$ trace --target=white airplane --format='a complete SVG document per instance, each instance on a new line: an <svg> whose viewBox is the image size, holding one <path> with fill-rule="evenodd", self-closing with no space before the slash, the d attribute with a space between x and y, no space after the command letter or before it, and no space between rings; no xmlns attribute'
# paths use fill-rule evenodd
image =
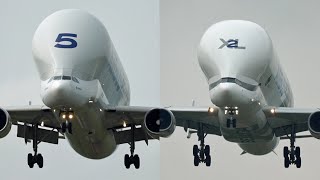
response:
<svg viewBox="0 0 320 180"><path fill-rule="evenodd" d="M38 151L38 144L42 142L57 144L59 139L67 139L73 149L82 156L92 159L102 159L112 154L118 144L130 143L130 155L126 153L124 162L127 169L133 163L136 169L140 167L140 160L138 155L134 154L135 142L143 140L148 144L148 139L158 139L157 135L153 136L143 124L147 113L152 114L155 110L151 108L133 107L128 106L130 101L130 92L128 80L112 42L103 24L92 15L82 10L69 9L56 12L44 19L35 32L32 44L33 57L41 79L41 97L45 106L7 107L0 108L0 138L5 137L11 129L12 124L17 126L17 136L25 139L25 144L32 141L34 154L29 153L27 158L29 167L33 168L36 163L41 169L43 165L43 157Z"/></svg>
<svg viewBox="0 0 320 180"><path fill-rule="evenodd" d="M319 109L299 109L293 107L293 97L289 82L281 66L277 57L270 38L265 30L258 25L252 22L240 20L230 20L217 23L213 25L206 31L201 40L198 49L198 61L208 83L210 98L214 106L207 109L211 116L196 114L192 115L187 113L196 111L193 107L184 112L184 117L179 117L176 121L176 125L184 127L190 138L191 133L197 132L200 143L200 148L196 145L193 146L194 165L198 166L200 162L206 163L207 167L211 165L210 146L205 144L204 140L207 134L211 134L222 136L228 141L236 143L243 149L243 153L248 153L254 155L264 155L273 151L277 146L280 139L290 139L290 146L283 149L284 161L285 168L288 168L290 164L295 164L297 168L301 167L301 155L300 147L295 147L295 139L311 137L320 138L320 113ZM302 135L298 136L295 134L304 131L309 131L312 135ZM178 114L174 108L174 115Z"/></svg>
<svg viewBox="0 0 320 180"><path fill-rule="evenodd" d="M196 144L193 148L194 165L198 166L200 162L204 162L207 166L211 166L210 146L204 144L205 135L212 134L222 136L229 141L238 143L244 152L256 155L263 155L271 152L277 145L280 138L286 136L291 142L290 148L284 147L285 167L295 163L298 169L301 165L300 148L294 146L295 139L299 137L296 133L309 130L313 137L320 138L320 112L316 109L293 109L293 100L288 81L275 55L270 38L262 28L254 23L246 21L226 21L215 24L204 34L199 47L199 63L209 83L210 97L214 105L210 107L173 107L161 108L129 106L130 96L129 84L123 68L110 38L103 24L93 16L85 11L68 9L56 12L45 19L36 30L32 44L33 55L41 80L41 99L46 106L4 107L0 109L0 138L4 137L10 132L12 124L17 126L17 136L25 139L26 144L32 141L34 154L28 153L28 164L31 169L36 162L41 169L43 165L43 157L38 151L38 144L42 142L58 144L59 139L67 139L73 149L82 156L92 159L102 159L112 154L118 144L130 143L130 154L125 154L124 163L127 169L132 163L136 169L140 167L139 155L134 154L135 142L143 140L148 144L148 139L157 139L171 135L177 126L182 126L189 135L197 131L200 143L200 149Z"/></svg>

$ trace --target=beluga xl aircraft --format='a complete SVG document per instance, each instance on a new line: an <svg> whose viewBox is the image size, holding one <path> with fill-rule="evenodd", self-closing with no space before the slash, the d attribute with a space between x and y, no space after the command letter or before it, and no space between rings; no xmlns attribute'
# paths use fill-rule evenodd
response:
<svg viewBox="0 0 320 180"><path fill-rule="evenodd" d="M207 134L212 134L224 137L226 141L237 143L244 152L254 155L264 155L273 151L277 146L280 139L290 139L290 146L283 147L284 165L286 169L292 164L296 165L297 169L301 167L301 150L299 146L295 146L295 142L296 138L303 138L312 137L320 139L320 112L318 108L302 109L293 107L294 103L292 91L290 87L288 79L278 60L270 38L265 30L255 23L242 20L227 20L215 24L208 28L202 37L198 49L198 58L199 64L206 78L209 89L209 94L211 101L214 105L207 109L208 113L200 114L198 108L193 107L180 114L176 108L172 108L174 115L179 114L184 117L176 118L176 125L184 127L188 138L193 133L197 133L200 146L196 145L193 146L194 165L198 166L201 161L209 167L211 163L210 146L205 144L204 141ZM309 131L311 135L296 135L298 132ZM187 114L191 112L195 114Z"/></svg>

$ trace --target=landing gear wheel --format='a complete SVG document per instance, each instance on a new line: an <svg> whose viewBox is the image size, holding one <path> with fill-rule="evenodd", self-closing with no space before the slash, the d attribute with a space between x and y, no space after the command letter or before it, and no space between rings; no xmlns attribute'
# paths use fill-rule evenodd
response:
<svg viewBox="0 0 320 180"><path fill-rule="evenodd" d="M297 157L295 163L297 168L301 168L301 158L299 157Z"/></svg>
<svg viewBox="0 0 320 180"><path fill-rule="evenodd" d="M71 122L67 122L67 129L69 134L72 134L72 123Z"/></svg>
<svg viewBox="0 0 320 180"><path fill-rule="evenodd" d="M235 128L236 128L236 119L233 119L232 122L232 127Z"/></svg>
<svg viewBox="0 0 320 180"><path fill-rule="evenodd" d="M300 147L298 145L295 150L295 153L296 157L300 157Z"/></svg>
<svg viewBox="0 0 320 180"><path fill-rule="evenodd" d="M289 153L289 150L287 146L286 145L283 149L283 154L284 158L288 157Z"/></svg>
<svg viewBox="0 0 320 180"><path fill-rule="evenodd" d="M198 156L194 156L194 166L198 166L200 162L200 160Z"/></svg>
<svg viewBox="0 0 320 180"><path fill-rule="evenodd" d="M43 168L43 156L40 154L39 154L34 157L36 157L36 161L39 167L39 168Z"/></svg>
<svg viewBox="0 0 320 180"><path fill-rule="evenodd" d="M69 132L67 133L72 134L72 123L67 121L65 123L64 121L61 125L61 129L62 133L64 133Z"/></svg>
<svg viewBox="0 0 320 180"><path fill-rule="evenodd" d="M290 164L290 161L288 157L285 157L284 164L285 168L288 168Z"/></svg>
<svg viewBox="0 0 320 180"><path fill-rule="evenodd" d="M133 156L133 162L136 169L139 169L140 165L140 159L138 155L137 154Z"/></svg>
<svg viewBox="0 0 320 180"><path fill-rule="evenodd" d="M129 169L131 164L130 162L130 158L128 154L126 154L124 158L124 163L126 168Z"/></svg>
<svg viewBox="0 0 320 180"><path fill-rule="evenodd" d="M67 128L67 126L65 122L64 121L61 125L61 129L62 133L65 133Z"/></svg>
<svg viewBox="0 0 320 180"><path fill-rule="evenodd" d="M198 156L198 154L199 150L198 145L194 145L193 148L193 156Z"/></svg>
<svg viewBox="0 0 320 180"><path fill-rule="evenodd" d="M211 156L209 156L211 155L207 156L205 162L207 167L209 167L211 164Z"/></svg>
<svg viewBox="0 0 320 180"><path fill-rule="evenodd" d="M204 153L206 157L210 156L210 146L208 145L206 145L204 149Z"/></svg>
<svg viewBox="0 0 320 180"><path fill-rule="evenodd" d="M33 156L30 152L28 155L27 161L28 163L28 165L31 169L32 168L34 167Z"/></svg>
<svg viewBox="0 0 320 180"><path fill-rule="evenodd" d="M226 125L228 129L229 127L230 129L231 120L232 119L227 119Z"/></svg>

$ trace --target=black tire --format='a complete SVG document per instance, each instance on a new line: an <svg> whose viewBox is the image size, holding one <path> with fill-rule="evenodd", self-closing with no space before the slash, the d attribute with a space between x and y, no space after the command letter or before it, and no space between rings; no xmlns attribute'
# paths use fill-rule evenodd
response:
<svg viewBox="0 0 320 180"><path fill-rule="evenodd" d="M297 157L295 163L297 168L301 168L301 157Z"/></svg>
<svg viewBox="0 0 320 180"><path fill-rule="evenodd" d="M129 155L127 153L124 158L124 163L126 168L129 169L131 164Z"/></svg>
<svg viewBox="0 0 320 180"><path fill-rule="evenodd" d="M197 145L194 145L193 148L193 156L198 156L198 154L199 150Z"/></svg>
<svg viewBox="0 0 320 180"><path fill-rule="evenodd" d="M229 119L228 118L226 124L227 128L231 128L230 127L231 120Z"/></svg>
<svg viewBox="0 0 320 180"><path fill-rule="evenodd" d="M296 157L300 157L300 152L301 154L300 147L296 147L295 152Z"/></svg>
<svg viewBox="0 0 320 180"><path fill-rule="evenodd" d="M40 154L39 153L36 157L37 165L38 163L39 168L43 168L43 156Z"/></svg>
<svg viewBox="0 0 320 180"><path fill-rule="evenodd" d="M31 153L29 153L27 159L28 165L31 169L32 168L34 167L33 156Z"/></svg>
<svg viewBox="0 0 320 180"><path fill-rule="evenodd" d="M200 162L200 160L198 156L194 156L194 166L198 166Z"/></svg>
<svg viewBox="0 0 320 180"><path fill-rule="evenodd" d="M204 153L206 157L209 156L210 156L210 146L208 145L206 145L204 149Z"/></svg>
<svg viewBox="0 0 320 180"><path fill-rule="evenodd" d="M67 126L65 122L64 121L61 125L61 132L64 133L66 132Z"/></svg>
<svg viewBox="0 0 320 180"><path fill-rule="evenodd" d="M138 155L134 155L133 158L134 165L136 169L139 169L140 167L140 159Z"/></svg>
<svg viewBox="0 0 320 180"><path fill-rule="evenodd" d="M236 128L236 119L233 119L232 124L233 128Z"/></svg>
<svg viewBox="0 0 320 180"><path fill-rule="evenodd" d="M72 134L72 124L73 123L69 122L67 124L68 133L71 134Z"/></svg>
<svg viewBox="0 0 320 180"><path fill-rule="evenodd" d="M288 168L290 164L290 161L288 157L285 157L284 160L284 164L285 168Z"/></svg>
<svg viewBox="0 0 320 180"><path fill-rule="evenodd" d="M207 156L205 162L207 167L211 166L211 156L209 156L211 155Z"/></svg>
<svg viewBox="0 0 320 180"><path fill-rule="evenodd" d="M283 154L284 158L288 158L289 152L289 150L287 146L286 145L283 149Z"/></svg>

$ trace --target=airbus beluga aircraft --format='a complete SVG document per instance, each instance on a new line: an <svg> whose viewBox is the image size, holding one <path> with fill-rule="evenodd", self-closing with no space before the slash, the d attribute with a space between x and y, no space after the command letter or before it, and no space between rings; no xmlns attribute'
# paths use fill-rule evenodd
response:
<svg viewBox="0 0 320 180"><path fill-rule="evenodd" d="M59 139L67 139L72 148L82 156L92 159L100 159L110 156L115 150L118 144L130 143L130 154L125 154L124 163L127 169L132 163L136 168L140 168L140 160L138 155L134 154L135 142L143 140L148 144L148 139L158 139L159 125L150 130L147 122L153 119L157 110L150 107L129 107L130 97L130 90L128 80L113 44L103 24L91 14L81 10L68 9L56 12L44 19L35 32L32 43L32 51L35 63L41 79L41 99L45 105L36 106L32 105L24 107L0 107L0 138L5 137L11 129L12 124L17 126L17 136L25 139L26 144L32 141L34 153L29 153L27 157L28 166L32 169L36 163L41 169L43 165L43 157L38 151L38 146L40 142L58 144Z"/></svg>
<svg viewBox="0 0 320 180"><path fill-rule="evenodd" d="M273 151L277 146L280 139L289 139L291 145L283 147L284 165L287 169L291 164L295 164L297 168L301 168L301 150L299 146L295 146L295 142L296 138L303 138L312 137L320 139L320 113L319 109L301 109L293 107L294 103L293 96L288 80L280 64L270 38L265 30L258 25L252 22L240 20L230 20L217 23L208 28L202 37L198 49L198 61L208 83L210 99L214 105L208 108L208 114L203 114L185 115L182 120L176 118L176 124L183 127L188 134L187 138L193 133L197 133L200 146L194 145L193 149L194 165L198 166L201 161L209 167L211 163L210 146L205 144L204 141L207 134L211 134L222 136L227 141L236 143L243 149L243 153L248 153L254 155L264 155ZM308 130L312 135L303 135L299 136L295 134ZM192 111L196 112L195 108L190 108L189 112Z"/></svg>

